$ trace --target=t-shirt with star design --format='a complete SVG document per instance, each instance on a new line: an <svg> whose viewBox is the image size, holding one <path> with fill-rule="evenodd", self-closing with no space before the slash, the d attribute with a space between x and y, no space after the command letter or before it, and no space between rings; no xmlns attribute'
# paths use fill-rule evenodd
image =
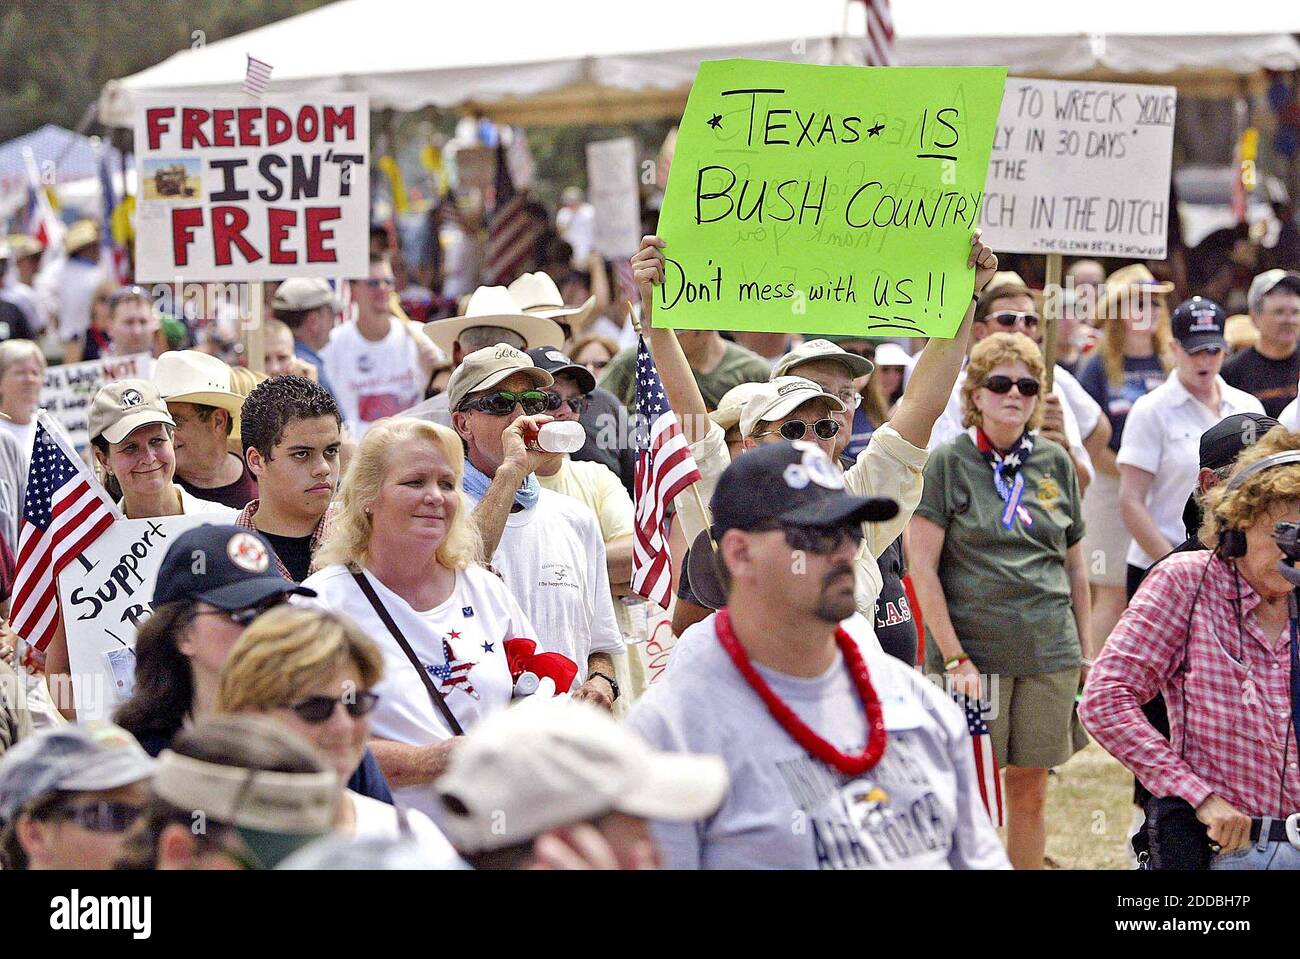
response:
<svg viewBox="0 0 1300 959"><path fill-rule="evenodd" d="M502 581L478 565L458 572L454 588L447 600L430 610L418 611L368 572L368 580L464 730L469 733L479 721L512 702L513 684L504 648L505 640L517 638L537 639L531 623ZM385 626L344 565L332 565L308 577L302 584L317 591L317 597L303 602L350 616L379 646L384 658L384 677L374 689L380 698L370 718L373 736L421 747L450 738L453 734L409 659ZM392 789L396 802L437 817L433 791L425 784Z"/></svg>

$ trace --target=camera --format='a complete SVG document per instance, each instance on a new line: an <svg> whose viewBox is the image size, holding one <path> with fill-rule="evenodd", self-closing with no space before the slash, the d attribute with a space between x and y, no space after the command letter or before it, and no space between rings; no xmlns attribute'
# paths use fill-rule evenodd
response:
<svg viewBox="0 0 1300 959"><path fill-rule="evenodd" d="M1300 523L1290 522L1280 522L1274 525L1274 539L1276 544L1283 553L1283 560L1278 563L1279 572L1293 585L1300 588L1300 571L1295 568L1297 562L1300 562Z"/></svg>

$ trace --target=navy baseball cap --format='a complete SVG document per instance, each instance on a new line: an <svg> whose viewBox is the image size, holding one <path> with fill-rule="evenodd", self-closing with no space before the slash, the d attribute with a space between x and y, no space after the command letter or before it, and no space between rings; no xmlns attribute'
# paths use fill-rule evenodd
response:
<svg viewBox="0 0 1300 959"><path fill-rule="evenodd" d="M1205 297L1195 296L1178 305L1172 314L1171 323L1172 334L1189 354L1215 347L1227 351L1227 344L1224 334L1227 316L1222 307L1214 301Z"/></svg>
<svg viewBox="0 0 1300 959"><path fill-rule="evenodd" d="M1281 424L1277 419L1257 413L1245 412L1228 416L1202 434L1199 444L1199 467L1215 470L1232 465L1241 453L1273 428Z"/></svg>
<svg viewBox="0 0 1300 959"><path fill-rule="evenodd" d="M564 374L575 379L580 390L584 393L590 393L596 388L595 376L584 366L577 364L561 351L553 348L540 347L526 351L535 366L551 374L553 378Z"/></svg>
<svg viewBox="0 0 1300 959"><path fill-rule="evenodd" d="M900 510L895 499L857 496L847 492L842 473L819 447L806 441L780 441L762 445L739 455L722 474L711 500L712 528L699 534L689 548L688 573L691 591L707 606L721 609L727 598L717 573L714 545L728 529L751 531L777 526L834 527L849 523L882 522L894 518Z"/></svg>
<svg viewBox="0 0 1300 959"><path fill-rule="evenodd" d="M279 575L274 548L260 532L231 525L204 524L183 532L172 544L165 555L157 578L152 602L153 606L184 599L199 600L228 612L255 606L277 594L315 597L315 591L295 584Z"/></svg>

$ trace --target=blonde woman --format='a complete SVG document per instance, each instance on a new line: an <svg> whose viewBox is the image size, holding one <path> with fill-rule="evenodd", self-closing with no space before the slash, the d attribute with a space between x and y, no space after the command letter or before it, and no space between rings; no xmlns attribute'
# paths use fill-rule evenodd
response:
<svg viewBox="0 0 1300 959"><path fill-rule="evenodd" d="M381 650L347 617L322 610L284 606L267 612L254 621L231 651L221 673L216 705L218 712L262 715L318 747L338 772L340 795L338 831L359 839L413 837L434 857L451 863L457 861L449 842L427 816L414 810L404 811L344 787L362 762L369 738L371 713L381 698L373 691L384 673Z"/></svg>
<svg viewBox="0 0 1300 959"><path fill-rule="evenodd" d="M1093 457L1096 475L1084 503L1087 530L1083 551L1088 555L1093 602L1092 625L1095 646L1100 648L1126 606L1126 556L1131 538L1119 509L1119 469L1116 460L1128 414L1138 399L1163 384L1172 368L1170 317L1166 294L1169 284L1157 284L1145 267L1137 264L1115 272L1107 282L1103 302L1101 343L1079 370L1079 383L1106 413L1112 429L1110 443Z"/></svg>
<svg viewBox="0 0 1300 959"><path fill-rule="evenodd" d="M30 340L14 339L0 343L0 415L0 428L12 435L18 443L23 454L25 465L29 463L36 430L35 412L38 405L46 368L46 361L38 345Z"/></svg>
<svg viewBox="0 0 1300 959"><path fill-rule="evenodd" d="M1067 451L1035 433L1042 417L1043 360L1035 343L1022 333L995 333L980 341L972 351L961 393L966 432L934 450L926 466L923 493L908 532L913 583L932 639L927 645L928 667L936 673L941 667L956 690L971 696L981 695L981 683L992 707L988 721L998 761L1006 767L1008 857L1016 868L1042 868L1045 842L1044 809L1048 771L1073 755L1072 710L1080 682L1081 650L1090 650L1089 599L1078 479Z"/></svg>
<svg viewBox="0 0 1300 959"><path fill-rule="evenodd" d="M317 605L353 618L379 645L384 661L384 677L375 688L381 699L372 716L372 749L399 802L430 814L436 809L430 783L440 775L462 732L512 700L513 682L505 648L507 640L535 638L532 625L501 580L477 564L481 544L462 489L464 454L461 440L447 428L409 417L384 420L367 431L343 480L330 528L317 556L320 569L303 583L318 593Z"/></svg>

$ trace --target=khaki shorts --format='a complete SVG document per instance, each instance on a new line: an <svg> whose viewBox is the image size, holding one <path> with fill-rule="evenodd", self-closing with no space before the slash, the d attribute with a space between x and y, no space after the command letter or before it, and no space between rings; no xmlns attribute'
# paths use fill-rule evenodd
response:
<svg viewBox="0 0 1300 959"><path fill-rule="evenodd" d="M999 766L1013 766L1025 768L1049 768L1063 764L1087 742L1074 710L1079 678L1079 667L1057 672L1026 676L998 675L996 690L990 687L990 697L993 701L993 714L987 721Z"/></svg>

